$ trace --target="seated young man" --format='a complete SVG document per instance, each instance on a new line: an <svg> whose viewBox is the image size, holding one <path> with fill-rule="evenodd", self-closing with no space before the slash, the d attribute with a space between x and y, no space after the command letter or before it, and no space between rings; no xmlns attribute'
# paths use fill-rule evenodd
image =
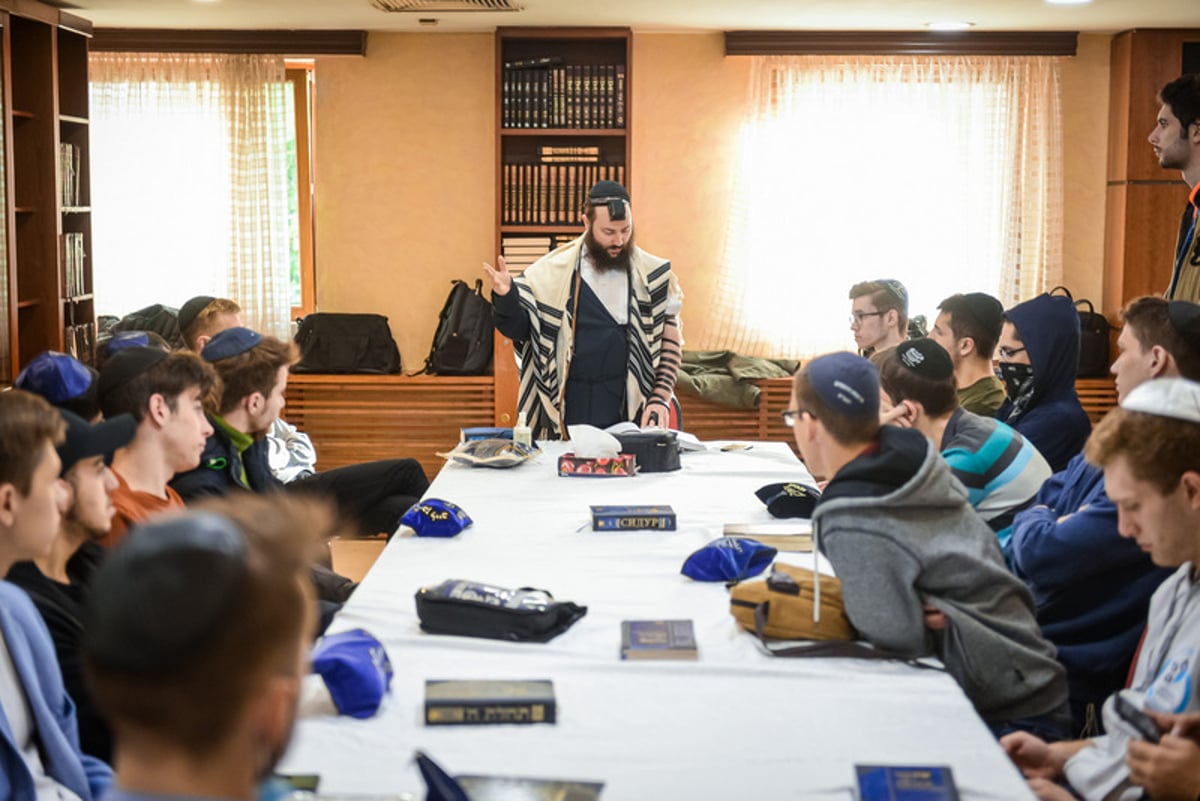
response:
<svg viewBox="0 0 1200 801"><path fill-rule="evenodd" d="M955 367L945 350L929 337L909 341L872 357L880 372L884 420L910 426L921 432L942 454L954 475L967 488L969 502L996 533L1003 550L1008 545L1013 516L1030 505L1044 482L1051 474L1049 467L1035 448L1012 428L992 418L971 413L958 405Z"/></svg>
<svg viewBox="0 0 1200 801"><path fill-rule="evenodd" d="M111 736L107 725L92 703L81 670L82 615L90 574L71 570L71 565L87 564L89 572L99 562L95 556L85 562L75 559L77 552L84 548L100 549L95 541L109 531L114 510L110 496L118 483L106 463L116 449L127 444L135 435L136 423L130 415L123 415L92 425L71 412L59 410L66 424L66 437L57 449L61 462L60 476L68 488L67 505L49 552L33 560L18 562L8 571L7 580L27 591L37 608L51 636L65 685L76 706L80 742L83 752L111 763Z"/></svg>
<svg viewBox="0 0 1200 801"><path fill-rule="evenodd" d="M280 497L267 512L247 496L220 500L206 509L163 518L139 527L97 572L85 622L84 665L96 702L111 722L116 744L116 777L105 801L145 801L150 798L257 800L260 783L287 749L314 624L313 598L305 576L321 521L309 505Z"/></svg>
<svg viewBox="0 0 1200 801"><path fill-rule="evenodd" d="M873 352L897 345L908 337L908 294L903 284L893 278L856 283L849 291L849 298L852 302L850 324L857 348L867 357Z"/></svg>
<svg viewBox="0 0 1200 801"><path fill-rule="evenodd" d="M317 455L309 437L281 418L275 418L266 434L268 462L275 477L286 483L296 483L335 500L341 513L355 520L360 531L365 534L386 533L389 537L395 531L402 515L428 491L429 481L420 463L411 457L370 461L316 472ZM189 346L198 352L213 336L229 328L242 326L240 307L232 300L201 297L187 301L181 311L181 329Z"/></svg>
<svg viewBox="0 0 1200 801"><path fill-rule="evenodd" d="M1004 315L1002 304L995 298L984 293L955 294L941 302L939 312L929 336L948 352L953 362L959 405L967 411L986 417L994 417L1006 398L1004 384L995 375L992 358L1003 327Z"/></svg>
<svg viewBox="0 0 1200 801"><path fill-rule="evenodd" d="M80 752L74 706L63 685L61 672L47 628L26 593L8 582L0 581L0 798L13 801L40 801L51 798L97 801L111 783L111 771L103 762ZM63 439L64 422L58 412L41 397L17 389L0 393L0 574L6 574L17 561L42 558L50 551L67 498L67 489L60 479L60 462L54 446Z"/></svg>
<svg viewBox="0 0 1200 801"><path fill-rule="evenodd" d="M1016 429L1040 451L1052 470L1059 471L1080 451L1091 429L1090 420L1080 404L1075 388L1080 346L1079 314L1069 298L1044 294L1007 310L998 348L1000 373L1006 387L1007 399L995 416Z"/></svg>
<svg viewBox="0 0 1200 801"><path fill-rule="evenodd" d="M106 418L129 413L137 422L137 432L131 443L115 452L112 467L118 485L112 495L116 512L109 533L100 541L109 546L117 544L132 526L166 510L183 507L183 500L168 484L175 475L196 468L212 429L204 412L203 402L213 389L217 379L214 370L194 354L182 352L169 354L155 347L133 347L118 351L106 364L100 379L101 405Z"/></svg>
<svg viewBox="0 0 1200 801"><path fill-rule="evenodd" d="M1124 397L1121 407L1108 415L1089 439L1085 453L1089 461L1103 469L1107 493L1118 509L1121 535L1134 541L1159 566L1177 569L1158 589L1151 600L1148 623L1130 688L1116 692L1103 707L1107 734L1091 739L1048 744L1025 732L1013 733L1000 742L1027 777L1054 781L1065 778L1077 795L1092 801L1143 797L1132 785L1126 760L1131 731L1121 720L1116 707L1117 695L1136 707L1155 712L1176 714L1200 711L1200 683L1195 654L1200 644L1200 596L1196 564L1200 564L1200 384L1185 379L1167 378L1145 382ZM1061 797L1061 787L1035 787L1043 797Z"/></svg>
<svg viewBox="0 0 1200 801"><path fill-rule="evenodd" d="M916 430L880 425L879 379L876 369L867 360L844 352L815 358L796 375L790 411L797 444L812 473L831 476L813 515L813 525L819 545L841 581L847 617L870 644L910 657L938 656L995 733L1026 727L1053 736L1066 733L1066 681L1051 644L1038 631L1029 590L1006 569L994 534L970 506L966 491L928 440Z"/></svg>
<svg viewBox="0 0 1200 801"><path fill-rule="evenodd" d="M1067 669L1076 731L1085 731L1097 718L1090 712L1124 684L1142 632L1151 595L1166 576L1135 543L1119 536L1117 510L1106 494L1103 473L1080 455L1043 485L1032 507L1015 516L1008 555L1014 572L1030 587L1038 607L1038 619L1045 636L1057 645L1059 659ZM1119 354L1112 367L1120 399L1150 378L1179 375L1200 381L1200 306L1182 301L1169 302L1156 296L1134 299L1122 312L1124 325L1118 340Z"/></svg>

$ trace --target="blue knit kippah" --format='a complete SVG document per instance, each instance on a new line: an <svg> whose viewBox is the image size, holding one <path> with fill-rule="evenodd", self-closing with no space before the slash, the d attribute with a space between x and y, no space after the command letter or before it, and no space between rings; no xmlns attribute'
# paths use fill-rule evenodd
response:
<svg viewBox="0 0 1200 801"><path fill-rule="evenodd" d="M837 352L818 357L805 368L814 390L824 403L835 411L848 417L865 419L879 416L880 398L879 374L875 366L860 356L846 352Z"/></svg>
<svg viewBox="0 0 1200 801"><path fill-rule="evenodd" d="M211 363L242 354L250 350L262 340L262 336L256 332L244 327L235 327L224 330L217 334L206 344L201 353L202 358L206 361Z"/></svg>

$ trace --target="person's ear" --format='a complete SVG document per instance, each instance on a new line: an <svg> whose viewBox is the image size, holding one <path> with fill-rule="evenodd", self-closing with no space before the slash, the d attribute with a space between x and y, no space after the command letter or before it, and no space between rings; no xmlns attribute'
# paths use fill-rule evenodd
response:
<svg viewBox="0 0 1200 801"><path fill-rule="evenodd" d="M1162 377L1173 362L1172 358L1165 348L1159 345L1154 345L1150 350L1150 375L1155 378Z"/></svg>
<svg viewBox="0 0 1200 801"><path fill-rule="evenodd" d="M964 337L958 341L958 351L961 358L965 358L968 357L977 351L975 340L971 337Z"/></svg>
<svg viewBox="0 0 1200 801"><path fill-rule="evenodd" d="M248 414L252 416L256 416L262 412L266 405L266 398L260 391L255 391L241 401Z"/></svg>
<svg viewBox="0 0 1200 801"><path fill-rule="evenodd" d="M165 397L159 393L153 393L148 400L147 415L155 425L161 428L166 422L171 411L170 406Z"/></svg>
<svg viewBox="0 0 1200 801"><path fill-rule="evenodd" d="M194 350L198 354L212 338L210 335L202 334L196 337Z"/></svg>
<svg viewBox="0 0 1200 801"><path fill-rule="evenodd" d="M1188 503L1189 508L1193 511L1200 511L1200 473L1193 471L1187 471L1181 476L1180 483Z"/></svg>
<svg viewBox="0 0 1200 801"><path fill-rule="evenodd" d="M11 528L15 525L18 508L21 495L14 484L7 482L0 485L0 526Z"/></svg>

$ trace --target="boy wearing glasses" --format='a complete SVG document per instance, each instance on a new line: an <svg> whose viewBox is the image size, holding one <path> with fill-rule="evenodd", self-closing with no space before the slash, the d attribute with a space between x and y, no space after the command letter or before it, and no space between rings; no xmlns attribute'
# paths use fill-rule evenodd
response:
<svg viewBox="0 0 1200 801"><path fill-rule="evenodd" d="M1007 310L998 348L1000 375L1005 384L1007 399L996 415L998 419L1009 424L1037 447L1055 472L1063 470L1071 458L1080 452L1091 429L1090 420L1080 404L1075 388L1080 346L1080 329L1077 311L1070 298L1060 295L1043 294Z"/></svg>
<svg viewBox="0 0 1200 801"><path fill-rule="evenodd" d="M868 361L848 353L833 353L815 359L796 375L789 412L797 445L812 473L831 477L813 514L814 538L841 580L846 614L865 641L910 658L938 656L995 734L1027 729L1056 740L1068 733L1067 688L1064 671L1055 658L1054 647L1040 635L1029 590L1006 569L994 533L970 506L965 488L956 480L934 445L916 430L881 425L879 372Z"/></svg>
<svg viewBox="0 0 1200 801"><path fill-rule="evenodd" d="M903 284L894 279L881 279L857 283L850 289L849 298L852 302L850 325L858 349L865 357L874 352L898 345L907 339L908 313L908 294Z"/></svg>

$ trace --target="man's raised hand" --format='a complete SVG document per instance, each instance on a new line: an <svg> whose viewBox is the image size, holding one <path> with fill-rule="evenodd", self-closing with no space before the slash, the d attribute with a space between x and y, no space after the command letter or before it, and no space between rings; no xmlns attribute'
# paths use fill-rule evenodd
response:
<svg viewBox="0 0 1200 801"><path fill-rule="evenodd" d="M498 256L497 261L498 266L494 269L489 263L483 263L484 270L488 277L492 282L492 288L493 294L502 296L507 294L510 290L512 286L512 275L507 269L503 256Z"/></svg>

